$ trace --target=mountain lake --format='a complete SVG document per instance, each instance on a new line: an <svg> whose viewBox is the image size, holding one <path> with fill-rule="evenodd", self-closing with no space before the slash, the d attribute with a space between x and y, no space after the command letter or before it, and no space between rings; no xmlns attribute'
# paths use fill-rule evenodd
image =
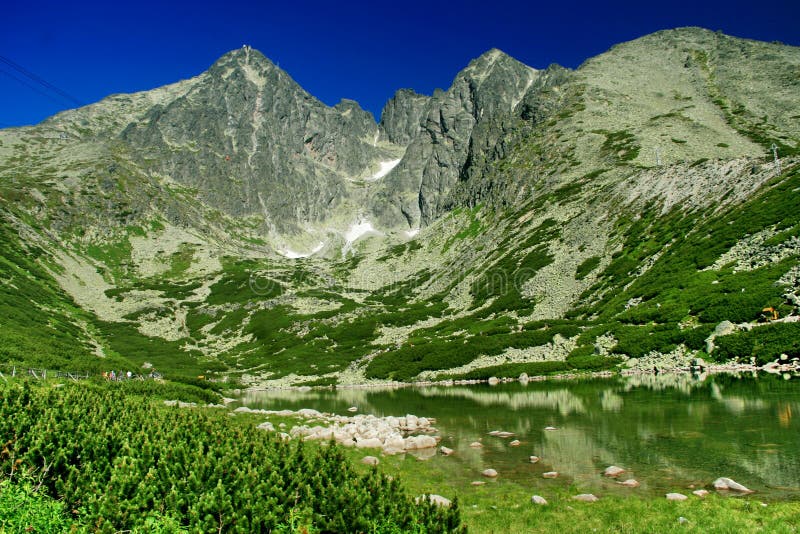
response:
<svg viewBox="0 0 800 534"><path fill-rule="evenodd" d="M541 494L556 488L605 495L661 496L674 491L690 494L695 488L713 490L712 481L725 476L755 491L759 500L800 500L800 386L797 379L772 375L747 376L717 375L701 378L678 374L577 380L552 380L490 385L243 391L237 402L252 409L295 410L306 408L350 417L349 407L357 407L359 414L402 417L408 414L435 419L441 445L455 450L451 456L442 456L436 448L413 452L416 457L430 463L430 470L444 473L438 493L453 495L468 492L473 481L513 481ZM606 466L620 466L627 471L615 479L602 476ZM498 472L498 479L488 480L480 475L488 467ZM626 488L617 482L633 478L641 484L638 488ZM514 434L504 438L488 435L496 429ZM363 453L382 457L378 449L363 449ZM543 478L544 472L558 471L556 479ZM469 446L478 440L483 448ZM532 454L541 459L531 464Z"/></svg>

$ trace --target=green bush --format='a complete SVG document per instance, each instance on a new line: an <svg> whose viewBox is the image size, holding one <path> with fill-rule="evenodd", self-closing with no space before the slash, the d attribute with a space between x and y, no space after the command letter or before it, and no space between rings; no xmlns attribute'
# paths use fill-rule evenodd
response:
<svg viewBox="0 0 800 534"><path fill-rule="evenodd" d="M576 355L568 357L567 364L572 368L578 370L599 370L612 369L623 360L618 357L607 357L599 355Z"/></svg>
<svg viewBox="0 0 800 534"><path fill-rule="evenodd" d="M529 347L545 345L551 342L557 333L565 337L573 337L581 331L578 326L570 324L562 324L539 330L524 330L520 332L510 332L508 327L498 326L492 321L478 324L495 325L484 329L478 329L479 333L466 339L460 337L446 340L436 337L430 338L416 337L409 340L409 344L398 349L376 356L369 364L366 371L366 377L407 381L413 380L420 372L448 369L467 364L482 355L499 355L509 348L525 349Z"/></svg>
<svg viewBox="0 0 800 534"><path fill-rule="evenodd" d="M618 342L612 349L613 353L627 355L634 358L642 357L652 351L664 353L672 352L681 341L681 333L676 325L657 325L655 326L620 326L613 331L613 335L617 338Z"/></svg>
<svg viewBox="0 0 800 534"><path fill-rule="evenodd" d="M543 361L541 362L520 363L494 366L483 368L473 370L463 375L463 378L473 380L484 380L491 377L506 378L516 378L524 372L530 376L540 376L569 370L569 366L564 361Z"/></svg>
<svg viewBox="0 0 800 534"><path fill-rule="evenodd" d="M743 332L739 332L715 338L714 342L716 347L712 354L715 359L722 360L737 358L749 359L754 356L758 362L762 364L775 360L782 354L786 354L792 358L800 358L800 323L774 323Z"/></svg>
<svg viewBox="0 0 800 534"><path fill-rule="evenodd" d="M587 345L583 346L580 346L572 350L569 354L567 358L568 361L574 358L580 357L591 356L595 355L595 349L594 345Z"/></svg>
<svg viewBox="0 0 800 534"><path fill-rule="evenodd" d="M682 332L683 342L687 348L694 350L706 350L706 340L714 330L714 325L704 325L692 329L686 330Z"/></svg>
<svg viewBox="0 0 800 534"><path fill-rule="evenodd" d="M65 510L80 510L80 520L96 532L150 531L154 520L176 523L193 532L271 532L293 525L304 531L345 532L453 532L461 530L457 501L449 510L429 504L416 505L398 482L373 470L359 476L336 445L307 449L301 441L291 445L247 422L216 412L166 407L107 388L89 388L72 384L45 390L33 390L27 385L0 386L0 444L0 476L49 467L41 488L51 497L61 500Z"/></svg>
<svg viewBox="0 0 800 534"><path fill-rule="evenodd" d="M577 280L581 280L599 266L601 259L599 256L593 256L583 261L577 268L575 278Z"/></svg>

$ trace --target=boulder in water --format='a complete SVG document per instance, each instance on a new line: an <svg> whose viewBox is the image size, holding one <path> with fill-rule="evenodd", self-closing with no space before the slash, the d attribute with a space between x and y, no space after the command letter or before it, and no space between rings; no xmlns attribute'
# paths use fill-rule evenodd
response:
<svg viewBox="0 0 800 534"><path fill-rule="evenodd" d="M718 490L729 491L735 491L741 493L747 493L745 494L753 493L753 491L731 479L730 478L720 477L713 482L714 488Z"/></svg>
<svg viewBox="0 0 800 534"><path fill-rule="evenodd" d="M625 473L625 469L613 465L606 468L604 472L604 476L614 478L624 473Z"/></svg>

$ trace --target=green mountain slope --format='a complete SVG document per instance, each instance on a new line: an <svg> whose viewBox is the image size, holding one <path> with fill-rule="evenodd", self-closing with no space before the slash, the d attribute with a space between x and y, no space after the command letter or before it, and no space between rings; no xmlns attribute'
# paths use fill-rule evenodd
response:
<svg viewBox="0 0 800 534"><path fill-rule="evenodd" d="M65 113L34 127L0 131L0 210L2 214L4 338L0 361L71 368L152 367L179 377L233 377L247 384L320 384L500 376L614 368L621 364L642 369L687 364L693 357L766 361L798 355L798 176L800 50L690 28L661 32L615 47L572 71L556 66L536 71L493 49L459 73L450 89L426 97L402 90L389 102L379 125L352 102L326 108L254 50L232 51L199 77L148 93L110 97L99 104ZM762 309L776 308L780 320L765 324Z"/></svg>

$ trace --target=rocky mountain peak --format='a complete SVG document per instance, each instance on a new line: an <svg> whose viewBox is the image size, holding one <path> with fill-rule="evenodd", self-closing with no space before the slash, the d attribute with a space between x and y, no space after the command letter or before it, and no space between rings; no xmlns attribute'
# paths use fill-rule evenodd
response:
<svg viewBox="0 0 800 534"><path fill-rule="evenodd" d="M380 121L381 137L389 142L405 146L409 144L421 129L420 121L431 97L419 94L411 89L399 89L383 108Z"/></svg>
<svg viewBox="0 0 800 534"><path fill-rule="evenodd" d="M255 67L273 67L277 68L274 63L261 52L245 44L243 47L229 51L223 55L212 65L211 69L218 66L227 67L237 65L249 65Z"/></svg>

